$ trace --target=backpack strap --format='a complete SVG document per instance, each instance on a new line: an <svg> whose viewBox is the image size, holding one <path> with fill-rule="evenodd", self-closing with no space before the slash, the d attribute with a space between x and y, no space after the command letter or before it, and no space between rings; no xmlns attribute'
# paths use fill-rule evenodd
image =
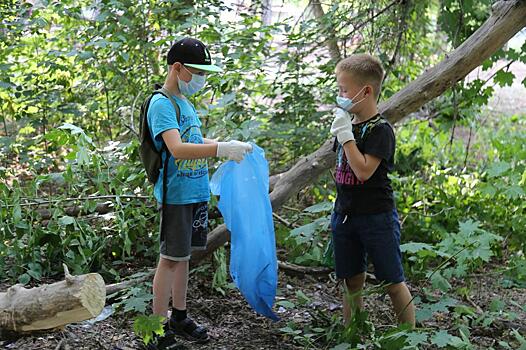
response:
<svg viewBox="0 0 526 350"><path fill-rule="evenodd" d="M387 120L380 115L379 115L372 120L368 122L362 130L361 135L362 140L365 140L366 138L374 128L378 125L382 124L387 123Z"/></svg>
<svg viewBox="0 0 526 350"><path fill-rule="evenodd" d="M163 139L163 146L162 144L161 155L163 151L166 153L163 169L163 195L162 204L163 214L165 207L166 203L167 189L167 180L168 168L169 160L171 156L167 147ZM155 94L160 93L169 99L175 110L176 114L176 119L180 127L180 115L181 113L180 108L177 103L172 97L170 92L159 84L155 84L156 90L152 93Z"/></svg>

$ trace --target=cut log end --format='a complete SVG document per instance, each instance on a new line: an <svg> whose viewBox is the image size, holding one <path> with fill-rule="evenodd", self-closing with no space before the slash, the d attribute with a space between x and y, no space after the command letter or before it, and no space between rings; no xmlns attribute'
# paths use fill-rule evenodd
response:
<svg viewBox="0 0 526 350"><path fill-rule="evenodd" d="M104 280L99 274L92 273L78 276L70 276L64 281L29 289L13 287L6 293L0 293L0 329L4 331L11 331L22 333L40 330L57 328L68 324L83 321L99 315L105 305L106 293L106 288Z"/></svg>
<svg viewBox="0 0 526 350"><path fill-rule="evenodd" d="M105 283L103 279L99 274L94 273L86 275L86 279L82 287L81 294L81 302L82 306L86 309L90 316L87 319L95 317L99 315L102 311L105 305L106 295L106 288Z"/></svg>

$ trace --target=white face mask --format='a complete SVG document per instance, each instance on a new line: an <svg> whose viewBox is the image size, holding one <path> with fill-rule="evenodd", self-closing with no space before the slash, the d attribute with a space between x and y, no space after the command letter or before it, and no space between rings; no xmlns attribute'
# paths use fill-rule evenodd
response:
<svg viewBox="0 0 526 350"><path fill-rule="evenodd" d="M206 82L206 78L204 75L192 74L183 64L183 66L191 75L191 80L188 82L183 81L181 78L178 78L178 86L181 93L186 96L190 96L194 94L200 90L205 86Z"/></svg>
<svg viewBox="0 0 526 350"><path fill-rule="evenodd" d="M358 101L359 102L354 102L354 98L360 94L363 90L366 87L364 87L352 98L348 98L340 96L336 96L338 97L336 98L338 106L347 111L348 111L354 106L361 102L365 99L365 97Z"/></svg>

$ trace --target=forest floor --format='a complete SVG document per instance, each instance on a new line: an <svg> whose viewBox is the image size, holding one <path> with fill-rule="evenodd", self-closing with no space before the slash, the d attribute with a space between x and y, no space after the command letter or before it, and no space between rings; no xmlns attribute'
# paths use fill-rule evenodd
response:
<svg viewBox="0 0 526 350"><path fill-rule="evenodd" d="M287 308L278 305L274 308L281 320L274 323L258 315L250 308L237 290L227 288L225 297L211 288L212 274L211 270L194 274L189 287L188 309L193 317L209 329L211 341L205 345L197 345L181 341L190 349L326 349L322 342L307 346L296 342L280 330L292 322L297 330L309 325L328 327L333 316L341 315L340 286L331 278L293 277L280 273L277 301L286 300L294 304L294 308L286 304ZM77 350L92 349L124 350L141 348L141 342L133 332L133 321L119 313L115 313L105 320L88 326L84 323L67 325L63 330L33 335L0 343L2 349L73 349ZM500 285L501 277L489 270L480 272L466 284L466 280L456 280L450 281L455 291L464 286L470 289L470 297L465 299L452 295L460 304L487 311L494 300L501 300L505 302L507 312L514 312L518 316L511 326L526 329L526 312L517 305L526 305L526 289L504 288ZM487 327L477 326L471 327L471 341L481 348L498 347L498 341L503 340L513 343L509 325L497 322ZM387 329L395 324L388 296L374 294L365 298L365 308L370 312L369 317L377 330ZM436 313L433 318L420 324L418 327L435 330L447 330L452 334L458 334L457 325L452 308L445 312ZM420 295L422 284L409 281L409 286L413 295ZM308 298L307 303L302 295L298 301L298 290ZM4 290L9 286L1 285L0 290ZM492 270L499 267L493 265ZM509 304L512 300L517 304Z"/></svg>

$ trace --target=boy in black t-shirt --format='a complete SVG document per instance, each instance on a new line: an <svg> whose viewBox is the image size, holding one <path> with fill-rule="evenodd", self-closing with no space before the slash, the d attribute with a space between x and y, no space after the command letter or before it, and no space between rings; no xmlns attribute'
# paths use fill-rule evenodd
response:
<svg viewBox="0 0 526 350"><path fill-rule="evenodd" d="M377 102L384 74L382 66L379 60L367 54L357 54L344 59L337 64L336 73L339 90L337 101L339 107L335 109L331 132L337 139L335 150L337 151L336 179L337 197L331 221L337 278L344 278L347 291L353 296L350 301L344 296L344 319L348 324L353 308L363 308L361 293L364 285L368 257L372 259L376 278L387 284L386 288L400 323L407 323L414 327L415 323L415 315L411 295L406 285L401 261L400 242L400 227L388 174L394 168L395 138L392 126L378 113Z"/></svg>

